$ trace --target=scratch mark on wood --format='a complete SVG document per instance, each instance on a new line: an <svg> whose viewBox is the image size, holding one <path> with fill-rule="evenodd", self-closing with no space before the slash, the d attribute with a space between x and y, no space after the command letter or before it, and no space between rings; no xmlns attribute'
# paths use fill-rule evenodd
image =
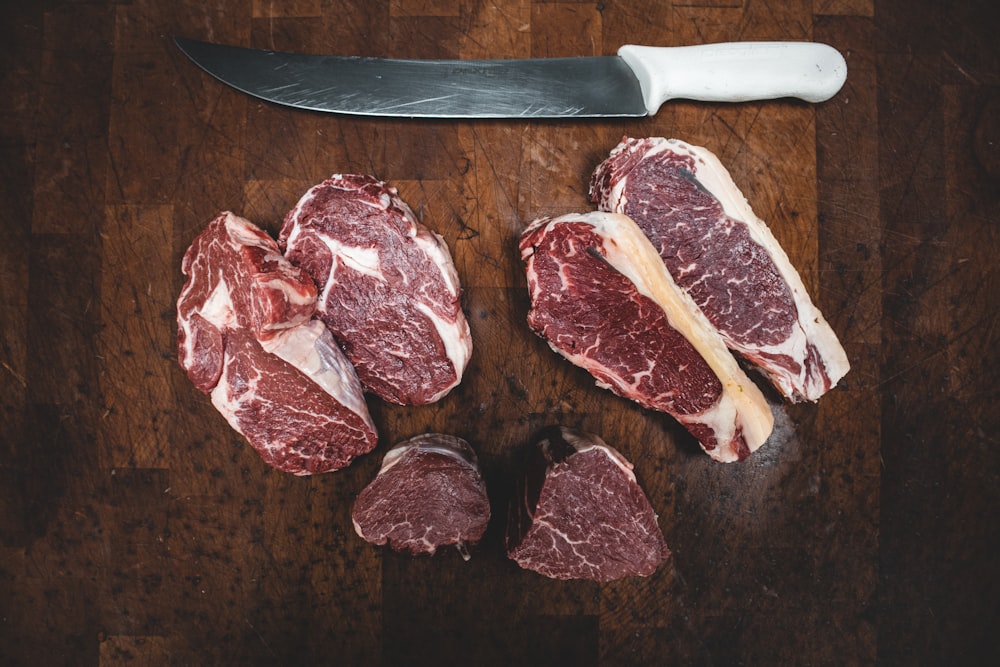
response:
<svg viewBox="0 0 1000 667"><path fill-rule="evenodd" d="M0 366L1 366L13 377L14 377L23 388L27 388L27 383L26 379L6 362L0 362Z"/></svg>

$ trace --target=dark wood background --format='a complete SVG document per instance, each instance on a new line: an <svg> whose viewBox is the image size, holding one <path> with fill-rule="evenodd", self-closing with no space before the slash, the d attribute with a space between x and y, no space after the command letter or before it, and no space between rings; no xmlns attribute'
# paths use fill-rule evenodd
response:
<svg viewBox="0 0 1000 667"><path fill-rule="evenodd" d="M0 664L693 665L963 665L991 663L998 650L998 275L1000 80L995 3L892 0L476 1L468 0L216 0L87 2L5 1L0 22L0 334ZM585 187L590 172L623 135L677 137L715 151L787 250L848 351L854 369L838 388L814 406L773 403L777 427L771 442L744 464L710 462L675 423L597 389L589 376L553 354L523 324L528 303L514 237L535 216L589 209ZM332 172L368 172L394 183L425 222L448 239L462 281L476 349L464 384L435 406L404 409L369 400L382 440L378 450L344 472L295 479L268 469L185 378L175 361L174 303L182 283L180 256L201 227L221 209L231 209L274 231L302 192ZM476 58L613 54L622 43L673 45L744 39L818 39L842 49L850 68L846 86L832 101L814 106L787 100L731 106L674 102L652 118L623 122L456 122L360 119L293 111L250 100L206 76L173 47L172 35L278 49L375 56ZM514 451L550 422L596 431L633 461L675 555L653 577L608 584L551 581L519 569L503 556L501 535ZM350 507L390 444L429 429L466 437L480 452L497 515L483 544L467 564L451 551L427 560L402 557L365 544L350 528Z"/></svg>

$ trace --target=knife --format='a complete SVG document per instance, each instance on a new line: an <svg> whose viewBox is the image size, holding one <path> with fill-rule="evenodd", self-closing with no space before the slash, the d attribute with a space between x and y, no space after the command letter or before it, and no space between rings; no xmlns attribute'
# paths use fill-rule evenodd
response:
<svg viewBox="0 0 1000 667"><path fill-rule="evenodd" d="M260 50L198 41L177 37L174 42L197 65L226 84L262 100L301 109L357 115L435 118L526 118L640 117L655 114L667 99L683 99L713 102L735 102L793 97L810 102L821 102L835 95L846 80L847 66L840 52L828 45L810 42L736 42L674 47L622 46L617 56L494 60L415 60L330 56Z"/></svg>

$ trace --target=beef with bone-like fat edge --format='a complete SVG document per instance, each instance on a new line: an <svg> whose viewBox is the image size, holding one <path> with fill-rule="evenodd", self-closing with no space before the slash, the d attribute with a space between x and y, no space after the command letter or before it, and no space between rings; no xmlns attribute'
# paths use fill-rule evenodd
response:
<svg viewBox="0 0 1000 667"><path fill-rule="evenodd" d="M773 416L759 389L748 379L702 313L673 281L652 245L632 220L622 215L596 211L535 220L521 233L520 248L526 271L531 306L528 325L559 354L592 374L600 385L647 408L670 414L685 426L714 460L729 462L744 459L765 442L773 426Z"/></svg>
<svg viewBox="0 0 1000 667"><path fill-rule="evenodd" d="M594 171L590 185L590 196L600 209L630 216L652 242L677 284L689 293L732 350L758 366L785 397L793 401L815 401L837 384L851 366L837 337L810 298L799 275L765 223L757 217L719 159L708 150L676 139L626 137Z"/></svg>

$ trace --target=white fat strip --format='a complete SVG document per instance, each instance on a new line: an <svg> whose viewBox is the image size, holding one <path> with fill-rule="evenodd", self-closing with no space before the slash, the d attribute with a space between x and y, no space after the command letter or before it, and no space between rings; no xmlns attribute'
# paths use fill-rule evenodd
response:
<svg viewBox="0 0 1000 667"><path fill-rule="evenodd" d="M272 247L274 242L266 233L253 226L249 221L232 213L228 213L225 222L226 229L232 248L237 249L241 246L254 246L264 248L271 252L276 251L276 247Z"/></svg>
<svg viewBox="0 0 1000 667"><path fill-rule="evenodd" d="M466 457L461 452L449 447L440 445L436 446L432 445L422 445L418 444L419 449L424 452L429 452L449 456L461 462L466 465L474 467Z"/></svg>
<svg viewBox="0 0 1000 667"><path fill-rule="evenodd" d="M195 334L191 326L191 321L189 317L178 317L179 327L184 331L183 354L179 354L179 359L185 371L189 370L190 360L194 359L195 355L194 345L195 343Z"/></svg>
<svg viewBox="0 0 1000 667"><path fill-rule="evenodd" d="M601 439L596 436L585 438L578 437L571 433L563 432L563 437L573 446L577 453L585 452L593 449L597 449L606 456L618 467L624 472L631 481L635 482L636 480L633 470L633 465L619 452L605 443Z"/></svg>
<svg viewBox="0 0 1000 667"><path fill-rule="evenodd" d="M290 249L295 245L294 241L304 227L300 223L300 217L308 202L315 198L318 186L314 186L307 191L300 199L291 213L292 224L290 226L290 232L285 245Z"/></svg>
<svg viewBox="0 0 1000 667"><path fill-rule="evenodd" d="M379 475L385 472L398 463L415 445L407 443L395 446L388 451L383 458L379 471Z"/></svg>
<svg viewBox="0 0 1000 667"><path fill-rule="evenodd" d="M439 268L441 276L444 280L451 294L458 295L460 290L459 279L446 241L440 235L424 227L426 234L418 234L412 239L419 249L430 258L434 265Z"/></svg>
<svg viewBox="0 0 1000 667"><path fill-rule="evenodd" d="M197 312L206 320L221 329L235 328L237 325L234 307L229 288L220 267L218 274L216 284L208 298L204 302Z"/></svg>
<svg viewBox="0 0 1000 667"><path fill-rule="evenodd" d="M717 442L715 449L707 452L712 459L721 462L735 462L739 460L736 452L731 449L730 445L737 432L737 426L747 424L750 420L746 418L746 410L741 410L738 401L733 398L731 391L724 389L724 398L705 412L689 415L680 415L676 417L681 424L695 424L711 426ZM764 441L755 442L754 438L757 433L751 428L744 428L743 435L751 451L756 451ZM773 428L773 417L770 417L771 421L767 422L768 432ZM730 383L729 390L734 387Z"/></svg>
<svg viewBox="0 0 1000 667"><path fill-rule="evenodd" d="M352 512L352 524L356 534L363 539L367 539L361 527L356 518L355 519Z"/></svg>
<svg viewBox="0 0 1000 667"><path fill-rule="evenodd" d="M376 248L363 248L345 244L327 234L320 233L316 235L329 249L333 258L339 258L343 264L360 273L383 281L385 280L381 267L379 252ZM334 281L328 280L327 288Z"/></svg>
<svg viewBox="0 0 1000 667"><path fill-rule="evenodd" d="M242 406L241 399L246 396L256 396L259 378L257 374L247 378L246 391L238 396L234 395L228 377L230 358L227 354L224 361L224 367L218 383L212 390L210 394L211 402L234 430L241 435L245 435L238 418L238 412Z"/></svg>
<svg viewBox="0 0 1000 667"><path fill-rule="evenodd" d="M280 291L285 295L287 302L297 305L308 305L315 302L314 298L293 287L291 283L286 279L280 278L275 278L260 284L264 287Z"/></svg>
<svg viewBox="0 0 1000 667"><path fill-rule="evenodd" d="M218 272L216 285L207 299L191 315L197 314L219 329L224 329L235 326L235 317L228 287L220 270ZM196 356L194 347L197 342L197 337L192 327L192 319L189 314L178 319L179 325L185 332L184 343L184 358L192 359ZM194 281L189 281L181 295L179 303L186 301L195 286ZM192 275L200 275L196 269Z"/></svg>
<svg viewBox="0 0 1000 667"><path fill-rule="evenodd" d="M383 457L379 473L384 472L397 463L408 452L414 449L449 456L459 461L466 466L478 471L477 461L469 459L467 454L460 448L461 444L457 441L453 447L446 444L448 436L425 434L421 436L416 436L395 445ZM475 458L475 451L470 453ZM426 444L430 442L441 444Z"/></svg>
<svg viewBox="0 0 1000 667"><path fill-rule="evenodd" d="M464 370L471 354L470 348L468 344L469 338L468 325L463 315L453 320L449 320L442 318L429 307L423 303L416 303L416 308L432 322L445 348L446 354L456 373L456 384L461 381Z"/></svg>
<svg viewBox="0 0 1000 667"><path fill-rule="evenodd" d="M313 320L306 324L288 329L262 345L267 352L274 354L300 371L350 410L364 418L369 427L374 430L360 383L351 364L337 346L325 326L319 320Z"/></svg>

